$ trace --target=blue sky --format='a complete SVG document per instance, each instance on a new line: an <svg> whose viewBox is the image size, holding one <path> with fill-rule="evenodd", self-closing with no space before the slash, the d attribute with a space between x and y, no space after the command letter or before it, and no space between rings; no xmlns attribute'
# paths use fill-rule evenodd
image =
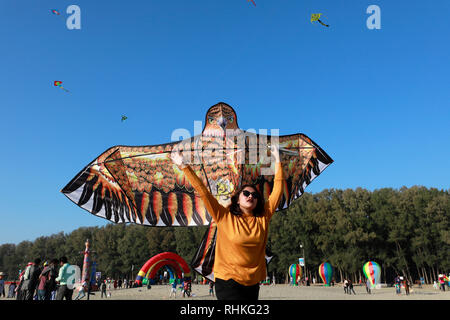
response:
<svg viewBox="0 0 450 320"><path fill-rule="evenodd" d="M220 101L230 104L237 112L239 126L244 129L253 128L279 129L281 135L303 132L319 144L336 161L307 188L308 192L318 192L326 188L377 188L420 185L444 189L449 187L450 129L449 53L448 18L450 4L449 0L418 1L344 0L255 0L256 6L245 0L192 0L152 1L57 0L23 1L1 0L0 5L0 101L2 120L0 128L2 180L0 187L0 243L16 243L63 231L67 233L82 226L103 226L107 221L91 215L68 200L60 191L83 167L112 145L151 145L169 142L172 130L184 127L193 133L195 121L203 121L207 108ZM66 26L66 8L73 3L81 8L81 30L69 30ZM377 4L381 10L381 30L369 30L366 25L368 5ZM311 13L324 13L323 20L330 28L309 22ZM53 86L53 80L60 80L70 93ZM62 11L61 17L50 14L52 8ZM122 113L129 118L121 123Z"/></svg>

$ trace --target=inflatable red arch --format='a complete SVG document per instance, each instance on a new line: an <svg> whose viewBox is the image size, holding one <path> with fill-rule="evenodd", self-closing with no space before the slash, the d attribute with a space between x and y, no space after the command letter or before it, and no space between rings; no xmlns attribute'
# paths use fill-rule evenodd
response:
<svg viewBox="0 0 450 320"><path fill-rule="evenodd" d="M182 273L184 273L184 278L190 278L190 269L188 265L183 258L176 254L171 252L165 252L156 255L151 258L143 265L138 274L135 281L136 285L142 285L142 281L145 277L149 279L154 278L157 272L163 267L167 265L172 266L178 277L180 280L182 277Z"/></svg>

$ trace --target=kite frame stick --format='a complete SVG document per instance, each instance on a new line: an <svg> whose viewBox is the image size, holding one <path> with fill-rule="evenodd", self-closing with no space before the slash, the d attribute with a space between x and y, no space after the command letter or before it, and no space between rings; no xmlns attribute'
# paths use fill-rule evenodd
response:
<svg viewBox="0 0 450 320"><path fill-rule="evenodd" d="M113 162L121 160L150 155L163 154L172 153L170 152L164 151L166 152L161 152L143 153L141 154L124 157L118 159L108 160L102 162L94 163L91 164L87 167L93 167L91 166L98 165ZM294 152L296 151L292 151L289 149L283 148L279 148L280 152L288 154L297 156L299 154ZM225 155L231 155L229 154L233 153L240 151L237 149L243 149L241 148L225 148L222 150L237 150L229 153ZM188 151L202 151L215 150L217 149L212 149L206 148L208 149L191 149ZM317 149L314 147L300 147L296 148L292 148L295 150L298 149ZM246 148L249 150L254 150L259 148Z"/></svg>

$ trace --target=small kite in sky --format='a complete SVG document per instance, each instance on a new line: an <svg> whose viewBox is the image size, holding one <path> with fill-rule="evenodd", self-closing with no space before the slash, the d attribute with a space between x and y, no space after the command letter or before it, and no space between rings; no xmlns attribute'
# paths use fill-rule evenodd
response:
<svg viewBox="0 0 450 320"><path fill-rule="evenodd" d="M65 89L62 85L62 81L54 81L54 86L56 86L62 89L67 92L69 92L69 90Z"/></svg>
<svg viewBox="0 0 450 320"><path fill-rule="evenodd" d="M319 13L317 14L311 14L311 23L315 21L317 21L324 26L328 27L330 26L324 23L320 20L320 16L323 14Z"/></svg>
<svg viewBox="0 0 450 320"><path fill-rule="evenodd" d="M62 14L61 16L61 12L56 9L51 9L50 11L53 15L58 16L62 19L66 20L65 19L63 16Z"/></svg>
<svg viewBox="0 0 450 320"><path fill-rule="evenodd" d="M248 0L249 3L251 1L254 5L255 7L256 5L254 1L255 0Z"/></svg>
<svg viewBox="0 0 450 320"><path fill-rule="evenodd" d="M122 116L121 120L122 122L127 119L127 116L123 115Z"/></svg>

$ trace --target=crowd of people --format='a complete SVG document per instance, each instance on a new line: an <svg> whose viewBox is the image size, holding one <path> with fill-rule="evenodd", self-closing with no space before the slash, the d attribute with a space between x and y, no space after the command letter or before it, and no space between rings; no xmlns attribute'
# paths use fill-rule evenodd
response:
<svg viewBox="0 0 450 320"><path fill-rule="evenodd" d="M179 284L179 288L182 293L183 298L185 297L189 297L191 296L192 288L192 282L190 279L182 278L181 277L180 281L175 277L170 285L171 285L169 297L170 299L172 296L176 298L178 284Z"/></svg>
<svg viewBox="0 0 450 320"><path fill-rule="evenodd" d="M23 271L20 270L19 279L11 282L8 291L8 298L14 298L18 300L61 300L65 298L69 300L73 291L73 290L69 284L69 287L67 281L72 274L68 272L68 267L70 266L66 257L62 257L59 259L52 259L49 261L42 262L40 258L35 259L33 262L29 262ZM4 286L4 280L1 285L3 290Z"/></svg>
<svg viewBox="0 0 450 320"><path fill-rule="evenodd" d="M405 290L406 295L408 295L410 294L410 290L411 284L407 278L402 276L397 275L394 280L394 285L396 290L396 294L399 295L401 294L401 288L403 287Z"/></svg>
<svg viewBox="0 0 450 320"><path fill-rule="evenodd" d="M343 283L344 291L345 294L350 294L351 296L352 292L355 296L356 295L356 291L355 293L353 286L353 283L351 279L344 279Z"/></svg>
<svg viewBox="0 0 450 320"><path fill-rule="evenodd" d="M28 263L24 269L19 271L18 280L10 281L9 285L7 298L19 300L72 300L74 289L75 280L73 271L70 268L67 257L64 256L59 259L53 259L42 262L40 258ZM101 292L101 297L111 297L111 289L133 288L135 285L134 281L130 281L126 279L120 279L116 280L109 278L103 279L97 278L95 288L89 281L83 281L76 291L78 291L74 300L78 300L90 295L93 289L99 289ZM4 274L0 273L0 296L6 297L5 292L5 285Z"/></svg>
<svg viewBox="0 0 450 320"><path fill-rule="evenodd" d="M112 279L108 277L108 278L104 279L98 278L97 281L97 287L101 293L101 298L111 298L112 294L112 290L116 290L127 289L136 287L136 283L135 282L131 280L127 280L126 278L122 279Z"/></svg>

